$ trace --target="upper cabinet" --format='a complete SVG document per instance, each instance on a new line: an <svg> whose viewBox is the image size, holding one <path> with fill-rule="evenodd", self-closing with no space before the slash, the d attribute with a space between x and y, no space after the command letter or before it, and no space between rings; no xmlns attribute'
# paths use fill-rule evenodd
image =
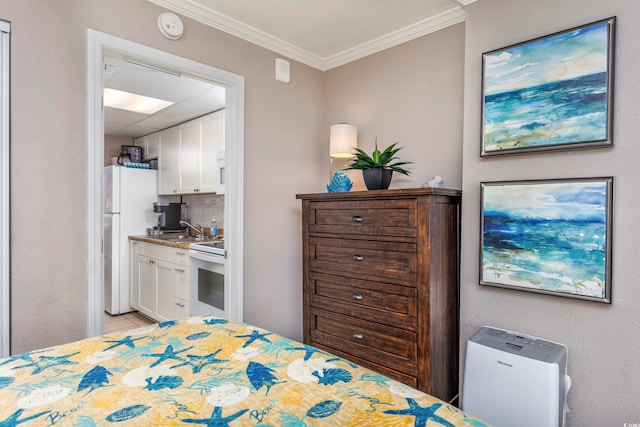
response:
<svg viewBox="0 0 640 427"><path fill-rule="evenodd" d="M220 114L216 113L204 117L199 121L200 141L200 155L201 163L199 179L199 185L208 192L215 192L221 195L220 188L220 181L217 170L217 159L220 152L224 153L224 110L220 110Z"/></svg>
<svg viewBox="0 0 640 427"><path fill-rule="evenodd" d="M219 192L218 151L224 149L224 110L218 111L157 133L160 139L158 155L158 195L192 194L197 193L214 193Z"/></svg>
<svg viewBox="0 0 640 427"><path fill-rule="evenodd" d="M148 160L157 159L159 155L160 146L160 142L161 136L159 132L148 135L134 139L134 145L143 147L143 160L148 161Z"/></svg>

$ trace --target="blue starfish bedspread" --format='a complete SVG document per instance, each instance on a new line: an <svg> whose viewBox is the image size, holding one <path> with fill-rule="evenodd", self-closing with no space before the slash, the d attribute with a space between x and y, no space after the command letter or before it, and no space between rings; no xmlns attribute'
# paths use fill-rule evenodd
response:
<svg viewBox="0 0 640 427"><path fill-rule="evenodd" d="M256 327L216 317L192 317L128 331L91 338L68 344L21 354L0 360L0 427L35 426L66 426L81 427L118 425L147 426L201 425L210 426L472 426L480 427L486 424L433 397L333 355Z"/></svg>

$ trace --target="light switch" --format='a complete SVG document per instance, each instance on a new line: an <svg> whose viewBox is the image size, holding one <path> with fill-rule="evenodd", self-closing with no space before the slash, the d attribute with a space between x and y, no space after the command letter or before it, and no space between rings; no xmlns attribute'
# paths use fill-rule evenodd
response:
<svg viewBox="0 0 640 427"><path fill-rule="evenodd" d="M290 63L282 58L275 58L275 79L280 82L286 83L290 83Z"/></svg>

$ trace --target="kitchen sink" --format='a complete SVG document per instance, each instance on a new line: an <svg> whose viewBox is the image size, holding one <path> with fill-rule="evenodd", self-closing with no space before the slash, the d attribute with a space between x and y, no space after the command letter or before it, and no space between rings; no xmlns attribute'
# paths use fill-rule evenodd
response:
<svg viewBox="0 0 640 427"><path fill-rule="evenodd" d="M163 235L159 236L153 236L153 238L166 241L175 242L195 242L196 238L192 236L186 236L166 235Z"/></svg>

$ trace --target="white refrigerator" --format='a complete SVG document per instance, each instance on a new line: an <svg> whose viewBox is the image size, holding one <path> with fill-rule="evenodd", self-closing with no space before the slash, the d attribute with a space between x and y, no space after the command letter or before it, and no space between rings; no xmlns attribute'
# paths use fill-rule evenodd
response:
<svg viewBox="0 0 640 427"><path fill-rule="evenodd" d="M157 225L158 214L153 212L153 202L157 201L157 170L130 168L119 166L106 166L103 174L104 216L103 241L104 263L104 299L105 311L111 314L120 314L134 311L130 306L129 249L128 235L146 235L146 229Z"/></svg>

